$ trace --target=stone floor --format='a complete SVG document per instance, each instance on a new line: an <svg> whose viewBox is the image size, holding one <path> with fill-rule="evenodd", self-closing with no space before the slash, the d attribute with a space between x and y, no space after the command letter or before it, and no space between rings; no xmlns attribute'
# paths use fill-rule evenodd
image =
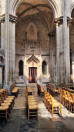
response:
<svg viewBox="0 0 74 132"><path fill-rule="evenodd" d="M36 89L35 88L31 89L33 90L33 94L34 94L38 102L39 110L38 117L39 117L38 121L34 119L31 119L29 122L27 119L26 113L26 109L25 102L26 104L25 95L25 88L20 88L18 97L17 97L15 101L15 105L13 109L7 122L0 120L0 132L74 132L74 114L73 114L70 112L64 107L63 108L63 114L61 118L59 115L54 115L54 118L52 118L51 114L48 112L43 102L43 99L37 96L36 91Z"/></svg>

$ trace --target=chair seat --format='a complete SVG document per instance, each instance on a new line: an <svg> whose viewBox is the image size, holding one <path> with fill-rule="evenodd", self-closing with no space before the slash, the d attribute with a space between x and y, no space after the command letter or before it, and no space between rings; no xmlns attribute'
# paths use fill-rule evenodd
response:
<svg viewBox="0 0 74 132"><path fill-rule="evenodd" d="M0 106L0 110L8 110L10 108L7 106Z"/></svg>
<svg viewBox="0 0 74 132"><path fill-rule="evenodd" d="M1 106L10 106L12 104L8 102L6 103L1 103Z"/></svg>

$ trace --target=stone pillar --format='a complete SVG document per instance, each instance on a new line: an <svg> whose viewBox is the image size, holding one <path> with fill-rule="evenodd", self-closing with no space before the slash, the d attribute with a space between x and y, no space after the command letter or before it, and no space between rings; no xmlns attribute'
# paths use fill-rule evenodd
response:
<svg viewBox="0 0 74 132"><path fill-rule="evenodd" d="M9 90L9 0L7 0L6 5L5 19L5 43L4 41L5 49L5 86L3 87L7 87Z"/></svg>
<svg viewBox="0 0 74 132"><path fill-rule="evenodd" d="M5 50L5 15L4 15L0 17L0 43L1 49Z"/></svg>
<svg viewBox="0 0 74 132"><path fill-rule="evenodd" d="M63 37L64 51L64 63L65 77L65 82L66 84L70 82L70 44L69 31L69 27L67 21L67 17L64 16L63 19Z"/></svg>
<svg viewBox="0 0 74 132"><path fill-rule="evenodd" d="M50 40L50 70L51 82L53 82L53 72L52 74L53 70L52 72L53 68L53 61L52 63L53 59L53 50L52 45L53 47L52 42L52 40L51 33L49 34Z"/></svg>
<svg viewBox="0 0 74 132"><path fill-rule="evenodd" d="M4 49L5 57L5 77L4 86L5 88L9 88L11 84L15 79L15 27L16 17L11 15L9 15L8 8L6 10L6 14L4 15L0 21L1 23L1 48Z"/></svg>
<svg viewBox="0 0 74 132"><path fill-rule="evenodd" d="M54 72L53 69L54 66L52 65L54 65L53 60L54 62L53 57L53 40L52 42L53 37L51 37L51 44L50 55L50 59L51 67L50 65L51 69L51 79L52 83L54 79L53 72Z"/></svg>
<svg viewBox="0 0 74 132"><path fill-rule="evenodd" d="M8 30L9 32L9 25L8 27L9 23L9 20L8 9L6 9L6 14L2 16L1 16L0 20L1 26L1 49L3 49L5 58L5 68L4 79L5 77L4 83L4 87L8 87L9 81L9 57L8 53L9 49L8 51L9 47L9 42L8 35L9 37L8 33L9 34Z"/></svg>
<svg viewBox="0 0 74 132"><path fill-rule="evenodd" d="M16 17L11 15L9 15L9 75L10 73L9 78L10 83L13 83L11 82L15 81L15 27Z"/></svg>
<svg viewBox="0 0 74 132"><path fill-rule="evenodd" d="M53 48L53 41L54 43L53 39L54 41L54 36L55 36L53 32L52 32L48 34L50 41L50 70L51 82L54 82L54 58L53 51L54 53Z"/></svg>
<svg viewBox="0 0 74 132"><path fill-rule="evenodd" d="M4 51L5 49L5 22L3 21L1 21L1 47Z"/></svg>
<svg viewBox="0 0 74 132"><path fill-rule="evenodd" d="M67 17L62 17L64 18L60 18L56 19L55 23L56 21L56 80L57 84L63 83L67 83L70 82L70 52L69 37L69 28L67 22Z"/></svg>
<svg viewBox="0 0 74 132"><path fill-rule="evenodd" d="M64 59L63 44L62 39L63 39L62 37L63 29L63 24L62 26L63 22L63 18L61 17L55 20L56 26L56 82L59 86L59 84L64 82L64 68L63 64L65 63L63 63Z"/></svg>

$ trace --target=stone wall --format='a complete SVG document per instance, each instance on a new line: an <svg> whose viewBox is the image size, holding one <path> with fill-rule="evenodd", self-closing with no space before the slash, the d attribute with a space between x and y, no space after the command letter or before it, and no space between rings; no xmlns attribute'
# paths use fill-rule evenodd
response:
<svg viewBox="0 0 74 132"><path fill-rule="evenodd" d="M55 36L51 36L51 34L53 31L52 27L51 28L51 23L52 17L49 23L49 28L48 28L44 19L43 17L43 19L42 18L42 15L40 18L40 14L36 14L38 15L34 15L30 17L27 17L18 22L16 26L16 77L19 78L19 70L18 65L20 60L23 60L24 64L24 77L28 79L28 68L31 67L37 67L38 71L37 70L37 75L38 79L41 78L41 82L43 81L47 82L45 81L51 81L53 77L53 80L55 80L54 77L55 79L56 69L56 41L55 37L56 39L56 34L53 35ZM27 64L28 57L29 59L33 53L39 60L40 61L39 64L33 63L32 65L32 61L30 64ZM42 62L45 60L47 63L47 75L44 76L42 73ZM30 30L33 30L35 31L31 31L31 35L30 33ZM50 30L50 36L48 35L49 33ZM30 28L31 25L31 28L34 28L32 29L30 29ZM55 28L54 28L54 32L55 32ZM34 34L32 34L32 32L34 32ZM53 25L53 22L52 25L54 27ZM41 18L42 20L42 22L41 20Z"/></svg>
<svg viewBox="0 0 74 132"><path fill-rule="evenodd" d="M23 59L25 65L25 63L26 63L24 58L29 58L33 52L37 58L41 58L43 60L47 59L46 60L48 63L48 72L51 76L51 79L56 77L59 83L59 80L62 80L62 82L66 82L66 83L70 81L70 37L69 30L70 28L68 24L68 21L71 20L71 14L74 7L74 0L46 0L48 1L40 0L30 0L32 1L26 0L4 0L0 0L0 12L1 32L1 48L4 49L5 53L5 85L9 85L9 80L12 81L12 77L14 79L15 79L15 36L16 38L16 74L18 71L18 63L20 59ZM31 43L31 45L34 46L34 43L36 43L37 47L33 50L31 49L29 45L30 41L27 41L25 36L26 36L27 29L28 25L32 22L35 26L37 30L36 41L37 42L34 42L34 39ZM26 10L30 5L30 10L24 14L20 17L21 12L25 9ZM73 42L71 42L72 53L74 56L74 53L73 48L74 50ZM71 41L73 41L73 28L71 31ZM59 70L58 74L56 75L55 71L56 63L57 63L57 71ZM16 20L16 16L20 19L16 21L18 22L15 24ZM57 29L54 24L52 24L55 20ZM13 77L10 75L11 71L13 72ZM56 29L56 34L52 35L53 31L54 33ZM15 32L15 26L16 24L16 35ZM35 10L35 5L36 3L36 6L37 10ZM31 35L31 39L35 38L35 35L33 38ZM23 6L22 2L26 2L24 4ZM47 5L48 10L46 7L43 7ZM47 34L49 34L49 37L47 37ZM39 39L37 41L37 35ZM40 9L40 14L38 14ZM62 79L58 79L60 78L60 75ZM27 2L28 5L25 4ZM32 6L33 8L34 10L32 10ZM40 61L41 62L40 65L43 63ZM54 78L52 81L55 80ZM56 57L57 58L57 62L56 59ZM49 13L48 11L49 9ZM57 53L57 57L56 56Z"/></svg>

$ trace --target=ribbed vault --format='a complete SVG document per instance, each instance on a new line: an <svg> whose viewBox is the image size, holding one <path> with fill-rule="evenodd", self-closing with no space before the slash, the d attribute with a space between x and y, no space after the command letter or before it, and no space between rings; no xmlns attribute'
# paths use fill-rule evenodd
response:
<svg viewBox="0 0 74 132"><path fill-rule="evenodd" d="M60 12L59 7L56 2L55 0L12 0L11 4L12 2L11 7L12 13L13 11L15 15L17 8L18 8L20 4L21 6L24 2L25 6L24 4L25 10L26 10L33 7L34 8L39 8L39 11L41 9L42 10L46 10L48 9L43 9L43 7L41 6L46 5L47 7L47 5L51 7L54 13L54 16L57 17L58 17L59 14L58 13ZM44 8L45 8L45 7L44 6ZM49 8L50 7L48 7L48 8Z"/></svg>

